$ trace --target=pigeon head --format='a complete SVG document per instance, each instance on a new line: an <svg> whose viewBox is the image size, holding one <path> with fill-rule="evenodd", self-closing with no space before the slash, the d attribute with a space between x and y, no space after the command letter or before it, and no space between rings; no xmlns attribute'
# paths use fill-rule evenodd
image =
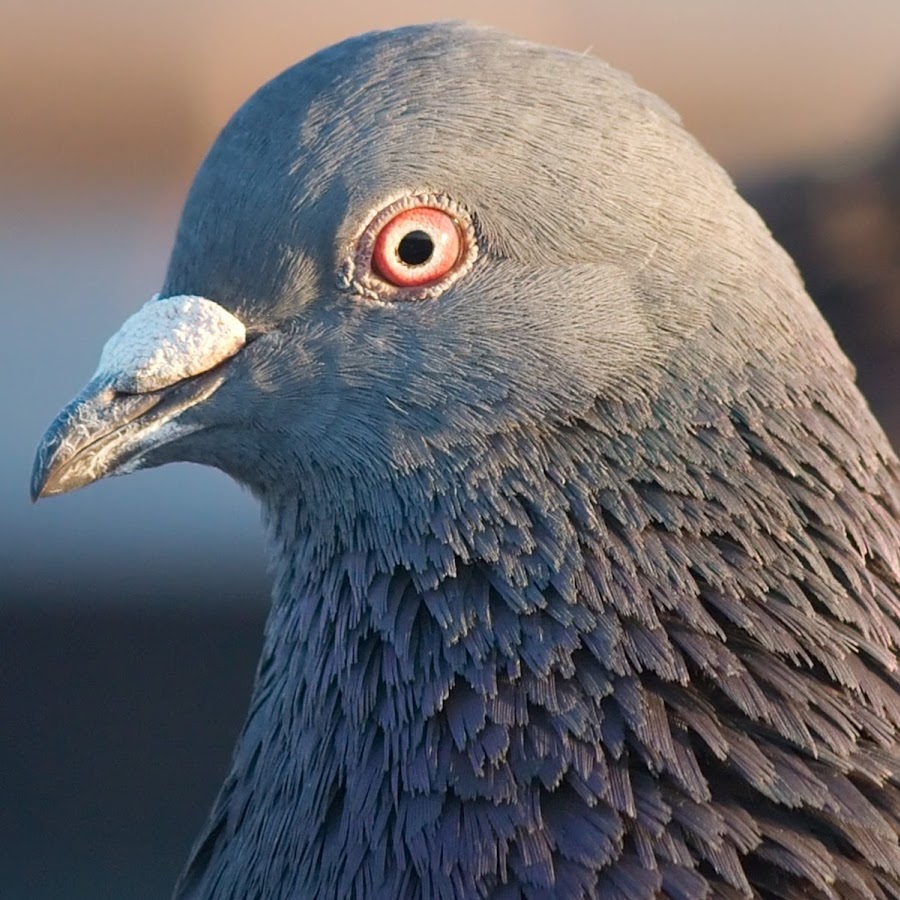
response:
<svg viewBox="0 0 900 900"><path fill-rule="evenodd" d="M795 340L797 333L825 333L808 308L784 310L783 295L796 278L755 217L736 197L726 176L685 133L669 108L596 59L514 41L488 29L428 26L357 38L313 56L267 84L239 110L212 147L190 190L162 291L115 340L89 390L61 421L78 420L84 448L57 427L39 457L34 492L55 493L96 478L180 459L216 465L259 491L321 486L323 470L362 484L394 479L397 471L434 466L435 454L457 444L480 456L493 434L518 426L546 429L586 413L598 398L654 395L679 354L694 361L678 375L702 381L711 373L702 345L712 324L727 332L716 361L727 372L759 349L752 326L796 315L805 325L775 329L772 339ZM171 365L140 381L148 343ZM112 435L100 442L89 424L99 387L105 408L96 414ZM201 323L172 299L196 297L213 316ZM730 281L752 282L752 292L726 292ZM183 346L168 333L179 328L195 337Z"/></svg>
<svg viewBox="0 0 900 900"><path fill-rule="evenodd" d="M190 189L161 293L139 310L105 346L96 375L49 429L37 453L33 494L62 493L105 476L184 459L216 466L250 487L262 501L276 581L251 709L226 781L176 892L179 898L417 898L900 897L900 558L898 461L854 386L851 370L785 254L668 107L601 62L462 25L436 25L362 36L317 54L268 83L227 123Z"/></svg>

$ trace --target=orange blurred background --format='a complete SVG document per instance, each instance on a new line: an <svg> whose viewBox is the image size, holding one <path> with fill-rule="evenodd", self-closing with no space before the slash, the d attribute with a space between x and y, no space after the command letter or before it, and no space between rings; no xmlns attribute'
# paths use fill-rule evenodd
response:
<svg viewBox="0 0 900 900"><path fill-rule="evenodd" d="M314 4L269 0L253 3L160 0L145 4L84 0L80 2L5 0L0 35L0 103L5 177L65 182L163 181L183 184L217 131L239 102L264 81L319 47L361 31L438 18L465 18L506 28L528 38L595 53L627 71L674 106L715 156L736 172L819 160L867 146L895 122L900 104L900 5L894 0L763 0L723 3L719 0L572 0L481 3L465 0L450 3L392 0Z"/></svg>

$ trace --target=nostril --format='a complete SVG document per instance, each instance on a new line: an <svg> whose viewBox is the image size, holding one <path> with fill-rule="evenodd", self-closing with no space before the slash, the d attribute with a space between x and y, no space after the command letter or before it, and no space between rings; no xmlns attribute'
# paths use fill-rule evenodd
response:
<svg viewBox="0 0 900 900"><path fill-rule="evenodd" d="M121 393L136 394L150 393L211 369L232 356L245 345L247 338L244 324L223 307L205 298L192 296L175 296L151 300L130 317L104 347L95 378L108 378L112 388Z"/></svg>

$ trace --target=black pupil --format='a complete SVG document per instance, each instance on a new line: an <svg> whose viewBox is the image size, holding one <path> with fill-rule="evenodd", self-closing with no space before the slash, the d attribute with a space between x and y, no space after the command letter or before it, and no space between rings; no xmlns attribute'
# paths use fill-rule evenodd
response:
<svg viewBox="0 0 900 900"><path fill-rule="evenodd" d="M429 234L421 230L413 230L406 234L400 241L397 247L397 256L402 263L408 266L418 266L428 262L434 250L434 243Z"/></svg>

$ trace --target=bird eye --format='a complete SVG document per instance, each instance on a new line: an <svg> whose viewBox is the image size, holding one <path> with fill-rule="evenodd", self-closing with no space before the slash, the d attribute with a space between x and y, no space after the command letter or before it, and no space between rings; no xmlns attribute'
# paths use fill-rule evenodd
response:
<svg viewBox="0 0 900 900"><path fill-rule="evenodd" d="M343 286L352 288L366 297L382 300L416 300L436 297L472 266L477 253L474 229L468 214L462 207L443 195L419 194L402 198L390 204L374 215L357 240L355 251L342 267L340 279Z"/></svg>
<svg viewBox="0 0 900 900"><path fill-rule="evenodd" d="M442 278L457 264L462 246L459 231L453 217L438 208L418 207L402 211L382 227L375 240L372 256L372 270L387 282L399 287L416 287L429 284Z"/></svg>

